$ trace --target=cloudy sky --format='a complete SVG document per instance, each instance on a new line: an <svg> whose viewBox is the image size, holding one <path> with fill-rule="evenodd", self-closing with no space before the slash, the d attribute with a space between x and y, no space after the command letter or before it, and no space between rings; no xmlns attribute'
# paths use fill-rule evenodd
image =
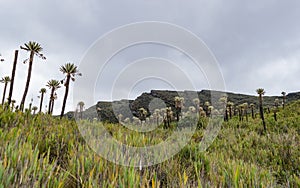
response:
<svg viewBox="0 0 300 188"><path fill-rule="evenodd" d="M300 90L300 83L298 79L300 71L300 1L296 0L278 1L280 0L249 1L231 0L225 1L205 0L163 0L134 0L118 1L90 0L80 1L66 0L62 1L54 0L29 0L25 1L11 0L0 0L0 52L5 61L0 63L0 77L10 75L12 65L14 50L24 43L31 40L39 42L44 49L46 61L35 58L31 83L27 99L33 98L34 104L38 106L38 92L50 78L60 80L65 77L59 72L59 67L67 62L73 62L79 66L87 51L103 35L118 27L136 22L155 21L175 24L190 31L198 36L207 46L218 62L225 84L227 91L251 94L255 94L255 90L260 87L264 87L268 95L279 95L281 91L292 92ZM116 78L112 84L110 75L124 75L123 67L142 58L146 58L145 63L152 64L147 57L155 57L173 62L190 73L191 78L198 82L197 89L210 88L203 75L193 72L193 68L188 68L188 59L181 53L171 48L155 44L142 44L124 50L111 59L109 66L109 75L95 78L95 82L87 83L93 86L95 91L94 102L98 100L109 100L123 98L134 98L142 92L154 89L170 89L175 88L168 81L157 78L137 80L128 73L126 79ZM28 65L21 62L29 56L25 51L20 51L13 98L19 103L25 86ZM59 114L64 92L64 87L57 91L58 99L55 104L55 113ZM73 93L71 89L67 110L72 110L77 103L72 97ZM191 89L183 83L182 79L178 79L176 89ZM171 77L179 72L171 67L166 74ZM104 91L113 84L113 92ZM131 84L129 89L125 89L127 81ZM88 70L84 70L83 77L89 74ZM147 68L157 69L157 65ZM3 90L3 83L0 87ZM48 92L46 102L48 102Z"/></svg>

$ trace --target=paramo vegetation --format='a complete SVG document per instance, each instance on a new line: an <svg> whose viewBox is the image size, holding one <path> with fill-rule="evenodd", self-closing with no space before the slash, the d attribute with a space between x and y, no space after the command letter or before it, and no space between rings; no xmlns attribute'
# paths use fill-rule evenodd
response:
<svg viewBox="0 0 300 188"><path fill-rule="evenodd" d="M78 69L76 65L72 63L67 63L61 66L59 70L65 77L60 80L52 79L48 81L47 86L51 90L49 104L47 113L52 114L53 111L54 101L57 97L55 91L60 88L60 85L63 85L65 88L65 94L63 99L63 103L60 117L62 118L65 112L65 108L69 91L69 86L71 81L75 81L75 76L82 76ZM28 41L30 42L24 44L24 46L20 46L20 49L25 51L29 53L29 58L24 60L23 63L28 63L28 70L25 88L20 104L15 106L16 110L24 111L26 98L27 98L27 94L29 89L31 79L31 75L34 63L34 58L37 57L46 60L46 56L42 53L43 49L39 43L32 41ZM12 98L14 86L14 80L17 67L19 50L15 50L15 53L12 70L11 77L7 76L3 77L1 80L5 85L3 93L2 104L3 105L5 104L6 109L11 103L15 103L17 101ZM41 88L40 93L42 94L40 98L40 106L39 111L41 112L42 110L44 95L46 92L46 88ZM7 85L10 81L10 89L6 104L5 99ZM32 110L31 102L27 110ZM1 62L4 62L4 59L1 59Z"/></svg>
<svg viewBox="0 0 300 188"><path fill-rule="evenodd" d="M76 65L68 63L58 69L65 75L63 80L50 79L45 85L49 90L42 88L38 92L41 100L40 107L24 106L30 82L32 68L35 56L45 59L40 45L35 42L29 42L20 48L29 52L29 59L24 62L29 62L28 76L24 93L20 104L15 104L16 102L12 97L15 70L17 66L13 68L11 77L4 77L0 80L5 85L0 110L0 187L300 187L300 100L286 103L286 93L282 91L282 97L274 100L274 105L270 108L264 108L264 88L257 89L257 105L250 103L235 104L223 95L218 101L218 106L213 106L208 102L195 97L192 105L185 106L185 99L181 97L172 98L173 105L162 108L155 109L151 112L143 107L139 107L136 115L128 118L125 114L116 114L119 123L100 122L99 119L88 120L83 117L84 107L84 101L80 101L74 119L64 118L64 112L69 90L69 83L81 75ZM79 132L77 125L78 121L89 126L99 126L103 125L114 138L122 143L134 146L143 146L154 145L164 141L177 128L178 122L189 117L197 117L198 122L197 128L188 144L177 154L165 162L148 167L127 167L114 164L101 157L89 147ZM205 133L208 123L215 115L222 116L222 124L215 140L206 151L199 151L199 145ZM56 96L55 91L61 87L65 86L65 94L60 118L51 116ZM121 123L135 124L139 126L150 126L154 124L158 127L153 132L141 133L127 129ZM50 98L47 113L42 113L43 99L47 94ZM6 96L9 82L11 83L8 98ZM95 111L101 112L102 108L98 107ZM15 62L18 55L16 51ZM106 148L110 150L114 148Z"/></svg>

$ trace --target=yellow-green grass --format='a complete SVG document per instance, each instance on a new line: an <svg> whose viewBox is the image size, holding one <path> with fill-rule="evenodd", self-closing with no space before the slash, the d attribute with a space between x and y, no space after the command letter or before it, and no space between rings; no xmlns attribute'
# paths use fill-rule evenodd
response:
<svg viewBox="0 0 300 188"><path fill-rule="evenodd" d="M55 118L44 114L32 115L28 112L24 113L5 110L0 105L0 187L300 187L300 100L286 106L284 110L280 109L277 116L278 121L274 121L272 114L266 114L267 133L264 133L260 119L249 118L249 122L239 122L237 116L223 124L218 136L210 147L204 152L199 152L199 144L208 120L201 118L201 124L194 134L188 145L183 148L180 152L165 162L142 169L117 165L99 156L88 146L79 132L75 121ZM152 132L142 134L128 129L116 124L105 124L105 128L119 141L134 146L144 146L153 145L164 141L176 127L175 123L171 129L164 129L162 125ZM89 126L99 126L99 122L82 121Z"/></svg>

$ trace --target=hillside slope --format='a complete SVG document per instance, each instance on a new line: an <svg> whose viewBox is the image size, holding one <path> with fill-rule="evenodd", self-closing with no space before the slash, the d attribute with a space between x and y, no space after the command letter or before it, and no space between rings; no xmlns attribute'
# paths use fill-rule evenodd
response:
<svg viewBox="0 0 300 188"><path fill-rule="evenodd" d="M88 141L83 138L81 134L88 133L88 137L92 135L97 136L103 135L102 129L96 129L100 126L104 126L108 133L120 143L136 147L156 145L166 140L175 131L171 128L167 129L160 126L151 132L141 133L116 124L101 123L96 121L91 122L84 120L80 121L86 126L86 130L79 132L76 122L65 118L61 119L53 117L48 114L40 114L34 115L29 112L23 113L19 111L15 112L4 110L0 104L0 187L300 187L300 100L289 103L283 110L280 106L277 116L279 121L274 121L272 113L265 113L267 132L263 132L261 120L257 118L240 121L236 115L227 122L224 122L214 141L207 150L203 151L199 146L207 129L206 125L198 128L194 133L188 144L176 154L164 162L152 166L139 168L117 165L95 153ZM113 145L108 145L96 139L96 145L112 155L117 148ZM210 118L202 117L209 122ZM136 163L140 162L130 159Z"/></svg>
<svg viewBox="0 0 300 188"><path fill-rule="evenodd" d="M134 100L124 100L109 102L100 101L95 105L90 107L83 112L83 118L91 120L95 118L99 118L103 121L108 121L114 123L118 121L116 115L121 114L125 117L133 118L131 116L137 116L137 112L140 107L145 108L149 113L149 105L152 100L156 98L161 99L165 105L165 106L174 108L175 106L174 100L175 96L189 96L192 91L179 91L157 90L151 90L150 93L144 92ZM239 94L228 92L224 92L204 90L197 92L200 102L201 107L207 101L211 102L211 93L213 93L213 96L218 96L220 97L225 94L228 96L228 101L232 102L236 105L242 104L246 102L249 104L253 103L257 107L258 100L256 96L251 95ZM273 107L275 98L279 98L282 102L282 96L264 96L264 107ZM287 103L300 99L300 92L296 92L287 94L286 99ZM186 107L193 106L192 101L186 101L185 105ZM70 119L74 117L74 112L68 112L67 115ZM97 108L102 110L97 112Z"/></svg>

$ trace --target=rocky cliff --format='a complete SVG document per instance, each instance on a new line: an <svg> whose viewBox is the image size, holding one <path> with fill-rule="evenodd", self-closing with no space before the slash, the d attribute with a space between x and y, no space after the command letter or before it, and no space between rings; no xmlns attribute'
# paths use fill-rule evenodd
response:
<svg viewBox="0 0 300 188"><path fill-rule="evenodd" d="M233 102L236 105L242 104L246 102L249 104L254 103L257 108L258 101L258 97L256 96L242 94L238 94L229 92L221 92L217 91L203 90L198 92L186 91L179 91L157 90L151 90L150 93L143 93L134 100L124 100L109 102L100 101L95 105L89 108L83 112L83 118L92 120L93 119L98 118L102 121L106 121L115 123L118 122L117 115L122 114L124 118L127 117L131 118L138 115L138 108L145 108L150 114L154 107L155 108L172 107L170 108L174 109L175 105L174 99L177 95L189 100L185 100L184 106L188 107L193 105L192 99L198 96L200 100L200 106L203 106L205 102L218 101L218 99L225 94L227 95L229 101ZM282 96L264 96L264 107L272 107L276 98L280 99L282 102ZM289 93L286 97L286 103L300 99L300 92L293 93ZM74 112L68 112L67 117L74 118Z"/></svg>

